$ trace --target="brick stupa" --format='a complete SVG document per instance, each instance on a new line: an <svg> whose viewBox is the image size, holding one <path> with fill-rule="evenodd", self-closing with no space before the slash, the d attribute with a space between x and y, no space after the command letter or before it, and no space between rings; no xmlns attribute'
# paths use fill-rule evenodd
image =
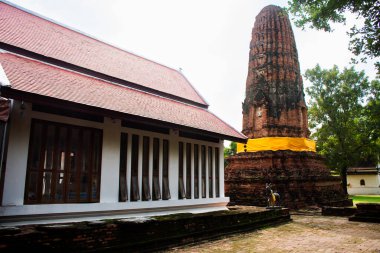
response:
<svg viewBox="0 0 380 253"><path fill-rule="evenodd" d="M289 137L298 139L309 138L309 133L307 118L307 109L304 98L303 85L299 64L297 50L291 24L287 15L280 7L271 5L266 7L257 15L252 33L249 58L249 66L246 87L246 97L243 104L243 133L249 138L255 140L271 137ZM228 165L225 171L225 187L226 195L230 197L230 204L266 206L267 200L265 189L266 183L271 183L274 190L280 194L282 205L291 208L300 208L311 205L323 205L327 203L333 203L337 205L345 203L346 198L340 183L340 177L332 177L322 158L314 152L283 149L275 151L269 150L250 152L242 152L228 158Z"/></svg>

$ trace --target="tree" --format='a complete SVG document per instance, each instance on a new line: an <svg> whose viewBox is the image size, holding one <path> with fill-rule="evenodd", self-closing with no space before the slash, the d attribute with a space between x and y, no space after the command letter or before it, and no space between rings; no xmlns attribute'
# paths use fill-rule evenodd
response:
<svg viewBox="0 0 380 253"><path fill-rule="evenodd" d="M227 162L226 158L227 158L232 155L235 155L237 152L237 143L235 142L231 142L229 146L230 147L225 147L224 150L224 163L225 167L227 166Z"/></svg>
<svg viewBox="0 0 380 253"><path fill-rule="evenodd" d="M356 72L354 68L345 68L341 73L336 65L331 70L321 69L318 64L315 68L307 70L305 74L306 79L311 82L311 86L305 90L311 98L309 108L309 114L310 126L314 131L312 138L317 139L317 151L326 158L327 165L331 168L337 170L341 176L344 189L347 192L346 172L348 167L361 165L376 165L380 152L379 129L380 117L379 113L380 99L380 82L376 80L370 83L364 72Z"/></svg>
<svg viewBox="0 0 380 253"><path fill-rule="evenodd" d="M344 23L346 20L344 13L348 11L353 13L360 17L364 18L364 23L362 27L353 26L348 33L350 37L349 49L355 56L363 56L361 59L364 63L367 57L374 59L380 57L380 1L376 0L299 0L290 0L286 9L295 16L295 26L305 28L308 24L310 28L331 32L332 30L330 22L337 23ZM379 76L380 74L380 62L375 63Z"/></svg>
<svg viewBox="0 0 380 253"><path fill-rule="evenodd" d="M235 155L237 151L237 143L235 142L230 142L230 143L229 147L225 147L224 150L224 156L225 158L232 155Z"/></svg>

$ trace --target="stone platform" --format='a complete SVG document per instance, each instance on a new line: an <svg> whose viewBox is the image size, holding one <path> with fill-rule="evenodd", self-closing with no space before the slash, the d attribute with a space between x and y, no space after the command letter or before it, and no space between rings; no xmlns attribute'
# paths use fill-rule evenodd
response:
<svg viewBox="0 0 380 253"><path fill-rule="evenodd" d="M302 210L301 214L297 211L291 212L292 221L280 226L273 226L245 233L241 233L206 242L187 245L162 252L163 253L216 252L245 252L262 253L266 252L275 253L329 253L333 252L340 253L380 253L380 227L378 223L359 222L361 223L348 221L347 217L323 216L319 213L312 210Z"/></svg>
<svg viewBox="0 0 380 253"><path fill-rule="evenodd" d="M58 224L32 225L26 225L14 227L0 227L0 252L14 252L22 250L32 251L55 252L151 252L171 247L213 238L232 233L256 229L261 227L291 221L289 211L285 208L269 210L261 207L229 206L229 210L195 214L185 213L154 217L107 220Z"/></svg>
<svg viewBox="0 0 380 253"><path fill-rule="evenodd" d="M265 190L265 183L272 183L272 189L280 194L280 204L288 208L296 209L308 206L318 205L319 206L339 206L352 205L343 192L339 177L331 176L330 172L319 155L314 152L298 152L287 150L283 151L273 151L245 152L232 156L227 159L228 165L225 170L225 189L226 195L230 197L230 203L240 205L267 206L267 198Z"/></svg>
<svg viewBox="0 0 380 253"><path fill-rule="evenodd" d="M370 222L376 223L380 223L380 204L376 203L360 203L356 204L357 208L356 212L353 216L349 217L350 222L351 221Z"/></svg>

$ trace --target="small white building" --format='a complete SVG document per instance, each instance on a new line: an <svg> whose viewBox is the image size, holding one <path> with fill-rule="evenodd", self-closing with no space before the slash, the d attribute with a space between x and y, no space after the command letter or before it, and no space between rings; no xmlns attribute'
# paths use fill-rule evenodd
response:
<svg viewBox="0 0 380 253"><path fill-rule="evenodd" d="M380 178L379 169L375 167L352 167L347 169L347 186L348 184L347 190L349 195L380 195Z"/></svg>
<svg viewBox="0 0 380 253"><path fill-rule="evenodd" d="M182 212L203 212L226 209L229 198L224 196L224 183L223 140L244 142L247 138L210 112L207 103L188 81L181 72L113 46L7 2L0 2L0 87L2 102L0 120L2 158L0 180L0 223L15 222L68 221L99 218L141 216Z"/></svg>

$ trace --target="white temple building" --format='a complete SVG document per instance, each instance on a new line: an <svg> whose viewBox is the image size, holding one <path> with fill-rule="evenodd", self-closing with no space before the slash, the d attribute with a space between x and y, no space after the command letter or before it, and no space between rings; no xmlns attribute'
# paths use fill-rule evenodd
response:
<svg viewBox="0 0 380 253"><path fill-rule="evenodd" d="M71 221L75 219L98 219L104 217L121 217L142 216L183 212L205 212L225 209L230 199L224 195L224 140L244 142L247 138L208 110L208 104L179 71L113 46L10 3L0 1L0 89L1 95L0 128L1 132L0 223L25 222Z"/></svg>

